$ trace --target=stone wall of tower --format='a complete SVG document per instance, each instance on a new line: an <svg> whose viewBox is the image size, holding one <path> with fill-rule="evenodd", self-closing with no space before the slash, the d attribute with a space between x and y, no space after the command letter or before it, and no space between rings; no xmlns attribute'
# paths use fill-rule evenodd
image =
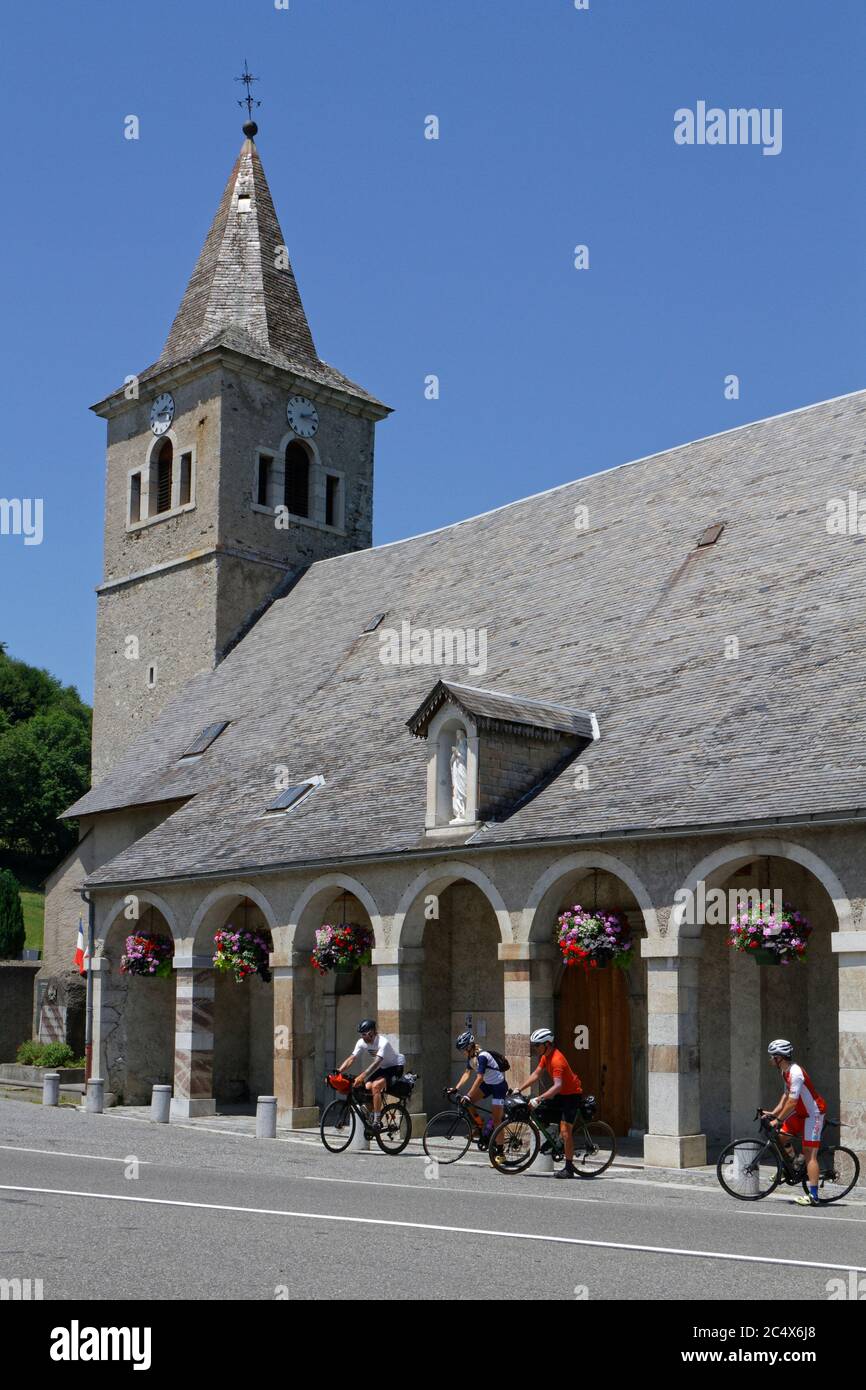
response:
<svg viewBox="0 0 866 1390"><path fill-rule="evenodd" d="M94 781L102 779L136 738L193 675L212 668L241 629L291 573L315 561L372 544L373 421L318 397L315 386L251 360L243 371L219 363L187 368L176 381L161 380L159 390L171 390L176 410L169 432L175 465L186 452L192 456L192 499L185 509L136 524L129 519L129 478L137 470L146 471L160 444L150 429L149 413L154 387L110 417L106 479L104 579L98 593L96 670L92 760ZM289 397L303 392L316 400L320 424L310 448L312 518L285 520L257 503L258 459L262 450L282 461L292 434L285 415ZM330 470L343 479L342 525L335 527L324 524L325 475ZM157 667L155 684L147 679L151 666Z"/></svg>
<svg viewBox="0 0 866 1390"><path fill-rule="evenodd" d="M220 508L220 543L226 547L245 550L294 566L372 545L372 509L374 422L321 399L313 383L296 383L285 373L256 374L226 369L223 376L221 429ZM287 422L286 409L290 396L304 394L314 400L320 422L313 440L304 442L312 455L311 519L291 521L288 528L275 526L275 516L256 507L259 453L274 454L282 470L286 446L294 437ZM337 529L324 526L324 478L329 470L342 476L344 491L343 526Z"/></svg>
<svg viewBox="0 0 866 1390"><path fill-rule="evenodd" d="M103 778L126 749L195 673L212 668L217 647L217 556L212 553L205 558L174 566L104 592L98 598L92 757L92 775L95 783ZM147 680L150 666L156 666L156 682L151 686ZM136 650L129 637L137 639L137 657L128 653Z"/></svg>

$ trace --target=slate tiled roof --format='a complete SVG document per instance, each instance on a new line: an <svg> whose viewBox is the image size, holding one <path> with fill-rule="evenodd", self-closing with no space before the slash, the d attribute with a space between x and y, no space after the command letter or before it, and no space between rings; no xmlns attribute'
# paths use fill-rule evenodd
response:
<svg viewBox="0 0 866 1390"><path fill-rule="evenodd" d="M213 348L226 347L380 406L381 402L318 357L260 157L253 141L247 138L234 165L210 229L159 359L138 375L142 383ZM249 196L249 211L238 212L238 198Z"/></svg>
<svg viewBox="0 0 866 1390"><path fill-rule="evenodd" d="M547 731L571 734L590 739L595 736L592 712L570 709L560 704L517 697L506 693L449 682L439 681L434 689L406 724L416 736L424 737L430 720L443 703L450 697L464 712L477 718L481 727L490 726L518 726L528 731Z"/></svg>
<svg viewBox="0 0 866 1390"><path fill-rule="evenodd" d="M866 805L866 669L863 616L866 605L866 536L827 535L827 501L855 489L866 497L866 393L858 393L707 439L576 482L428 535L317 563L267 612L215 671L194 678L104 780L71 810L79 814L187 795L188 803L91 877L93 882L116 882L411 851L429 845L424 836L426 747L405 726L438 678L596 712L602 736L581 754L590 785L580 791L567 771L511 817L474 833L478 845L752 822L859 810ZM487 671L383 664L379 658L381 634L406 622L429 629L463 626L488 629ZM281 765L292 782L320 772L326 785L284 818L262 818ZM217 717L233 721L210 750L190 767L176 761L194 736ZM714 522L726 523L716 544L695 549L702 532ZM588 507L588 529L575 529L575 507ZM361 632L379 612L387 615L377 631Z"/></svg>

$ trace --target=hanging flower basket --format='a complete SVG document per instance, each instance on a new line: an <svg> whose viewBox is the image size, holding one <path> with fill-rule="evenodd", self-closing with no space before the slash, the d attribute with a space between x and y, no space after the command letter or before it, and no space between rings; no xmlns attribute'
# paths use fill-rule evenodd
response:
<svg viewBox="0 0 866 1390"><path fill-rule="evenodd" d="M120 971L124 974L149 977L170 978L173 970L172 962L174 951L173 940L156 934L137 933L126 937L125 952L121 958Z"/></svg>
<svg viewBox="0 0 866 1390"><path fill-rule="evenodd" d="M248 976L258 973L266 984L271 978L268 962L272 947L269 935L243 928L235 930L230 924L215 933L214 941L215 947L213 963L216 970L232 974L237 983L243 982Z"/></svg>
<svg viewBox="0 0 866 1390"><path fill-rule="evenodd" d="M769 902L735 915L729 926L728 944L737 951L750 955L760 965L788 965L798 963L805 958L808 940L812 930L811 926L799 912L785 904L777 914Z"/></svg>
<svg viewBox="0 0 866 1390"><path fill-rule="evenodd" d="M622 914L586 910L578 904L559 915L554 933L565 966L579 965L587 972L613 964L624 970L631 966L633 959L633 940L630 926Z"/></svg>
<svg viewBox="0 0 866 1390"><path fill-rule="evenodd" d="M374 935L370 928L351 923L341 923L336 925L324 925L316 931L316 944L311 956L311 963L316 970L323 975L330 971L350 972L360 967L371 964Z"/></svg>

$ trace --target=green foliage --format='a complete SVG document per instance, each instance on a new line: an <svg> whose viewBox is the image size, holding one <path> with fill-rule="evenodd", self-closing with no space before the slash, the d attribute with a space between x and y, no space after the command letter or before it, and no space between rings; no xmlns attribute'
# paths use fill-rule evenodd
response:
<svg viewBox="0 0 866 1390"><path fill-rule="evenodd" d="M48 1068L67 1067L74 1065L74 1056L73 1049L65 1042L54 1042L45 1045L37 1065Z"/></svg>
<svg viewBox="0 0 866 1390"><path fill-rule="evenodd" d="M15 1058L19 1064L49 1068L71 1067L83 1064L83 1060L77 1062L72 1048L66 1042L55 1042L44 1044L35 1040L28 1040L19 1045Z"/></svg>
<svg viewBox="0 0 866 1390"><path fill-rule="evenodd" d="M20 896L19 886L13 874L9 870L4 869L0 871L0 959L17 958L24 948L25 934L23 911Z"/></svg>
<svg viewBox="0 0 866 1390"><path fill-rule="evenodd" d="M45 864L57 862L77 840L75 824L58 822L58 816L89 788L90 736L91 712L73 687L65 687L47 672L9 657L0 642L0 856L17 861L25 873L30 863L34 881L43 875Z"/></svg>

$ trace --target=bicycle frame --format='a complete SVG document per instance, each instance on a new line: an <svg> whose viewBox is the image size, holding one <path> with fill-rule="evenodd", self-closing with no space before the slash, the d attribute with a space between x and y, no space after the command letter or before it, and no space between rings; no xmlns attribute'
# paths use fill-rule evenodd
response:
<svg viewBox="0 0 866 1390"><path fill-rule="evenodd" d="M760 1116L760 1129L766 1141L763 1147L748 1166L750 1170L758 1165L769 1149L776 1153L782 1166L784 1179L789 1185L798 1186L803 1182L803 1171L789 1157L778 1128L770 1123L766 1116ZM800 1136L787 1136L794 1148L795 1156L798 1150L803 1157L807 1157ZM821 1154L829 1151L830 1146L824 1141L823 1133L821 1141L815 1152L815 1157L820 1161Z"/></svg>

